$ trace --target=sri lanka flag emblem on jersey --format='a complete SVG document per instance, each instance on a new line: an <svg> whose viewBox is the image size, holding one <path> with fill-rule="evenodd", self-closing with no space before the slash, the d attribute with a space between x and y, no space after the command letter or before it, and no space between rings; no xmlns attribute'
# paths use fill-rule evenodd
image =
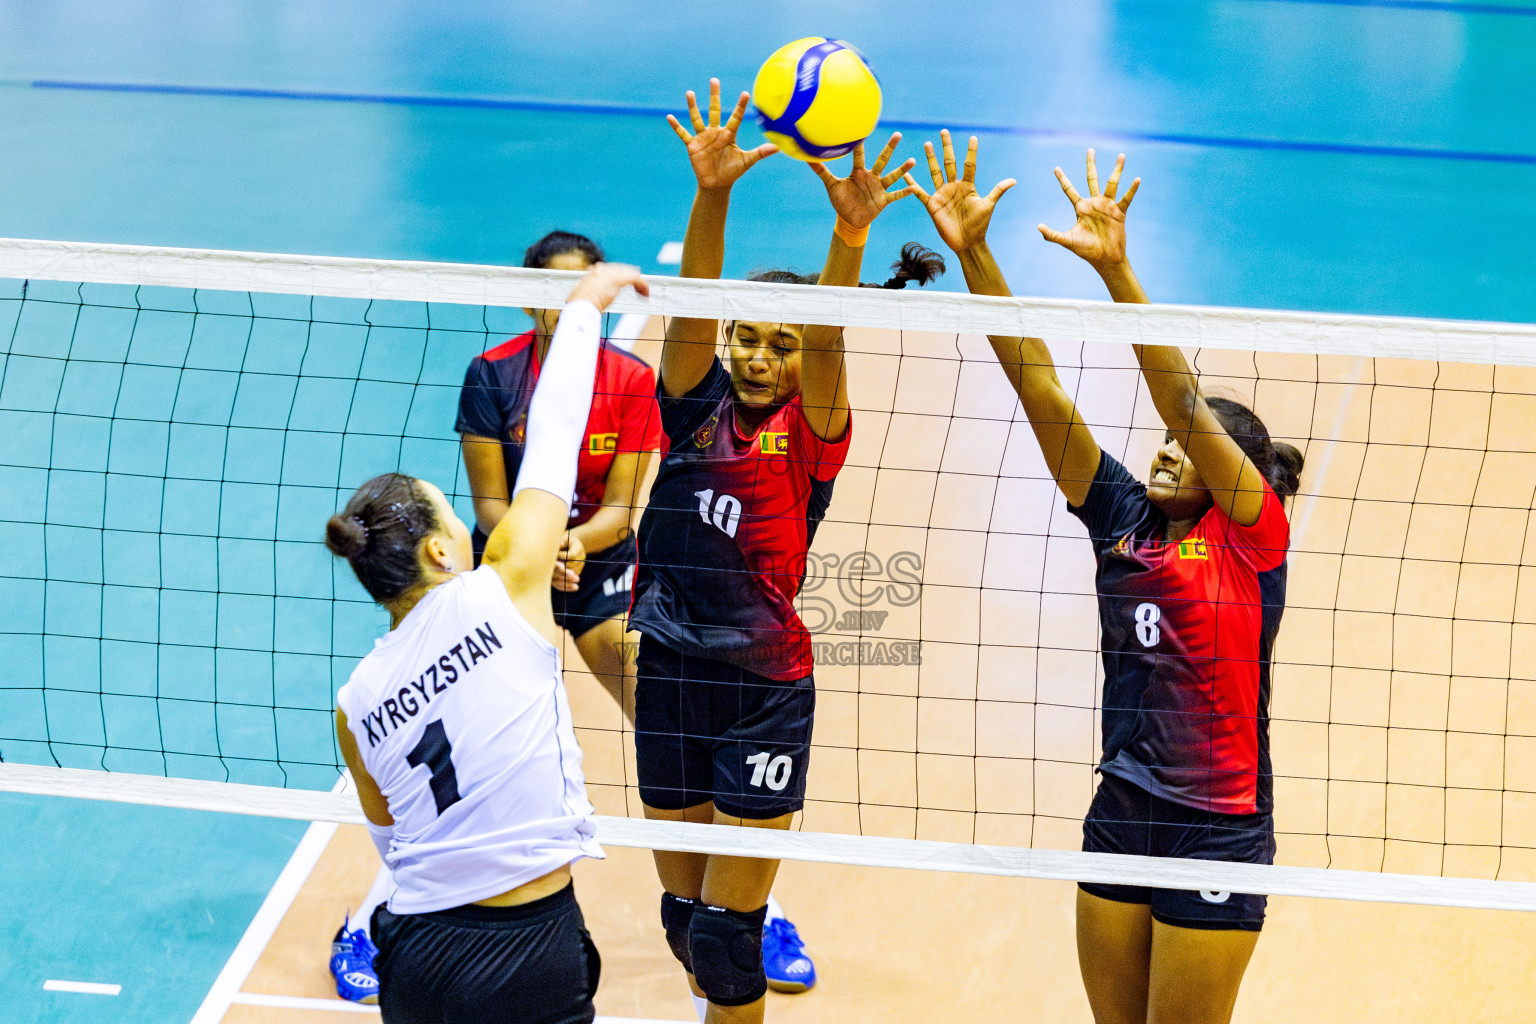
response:
<svg viewBox="0 0 1536 1024"><path fill-rule="evenodd" d="M1208 560L1207 541L1203 538L1188 538L1178 543L1178 552L1180 559Z"/></svg>
<svg viewBox="0 0 1536 1024"><path fill-rule="evenodd" d="M594 456L617 451L618 433L594 433L589 436L589 452Z"/></svg>
<svg viewBox="0 0 1536 1024"><path fill-rule="evenodd" d="M763 432L760 436L760 450L762 454L771 455L787 454L789 445L789 436L787 432Z"/></svg>

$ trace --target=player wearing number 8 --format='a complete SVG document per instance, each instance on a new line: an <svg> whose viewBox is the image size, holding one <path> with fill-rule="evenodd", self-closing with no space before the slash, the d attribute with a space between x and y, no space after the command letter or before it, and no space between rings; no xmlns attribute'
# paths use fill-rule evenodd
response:
<svg viewBox="0 0 1536 1024"><path fill-rule="evenodd" d="M391 473L366 482L327 526L327 545L348 560L362 585L390 614L392 626L337 694L337 734L379 853L394 876L395 893L373 916L380 1009L385 1023L429 1020L452 1024L508 1019L591 1023L599 964L571 888L570 863L583 857L600 857L560 667L549 583L566 529L598 360L600 313L626 285L647 290L634 268L600 264L581 279L565 307L528 411L526 443L510 506L486 541L482 566L474 570L470 532L439 489L422 480Z"/></svg>
<svg viewBox="0 0 1536 1024"><path fill-rule="evenodd" d="M1084 825L1086 851L1270 863L1275 855L1267 729L1270 657L1284 605L1289 529L1282 501L1297 491L1302 459L1297 449L1272 440L1260 419L1238 402L1204 396L1181 351L1176 347L1137 345L1134 350L1167 433L1143 484L1098 445L1056 374L1049 349L1040 339L993 336L992 347L1020 400L1070 511L1085 524L1095 552L1104 668L1102 779ZM1227 1022L1266 911L1264 896L1082 884L1078 899L1079 961L1097 1024L1174 1020L1195 1024ZM948 132L943 133L943 172L931 143L926 149L936 192L922 195L941 237L958 253L970 290L980 294L1011 294L985 240L994 203L1014 182L1006 180L984 198L973 187L977 142L974 136L960 174ZM1056 175L1078 214L1070 232L1040 231L1095 266L1117 301L1148 302L1125 256L1125 214L1140 179L1116 200L1123 156L1100 194L1092 150L1088 152L1089 197L1079 196L1058 167Z"/></svg>

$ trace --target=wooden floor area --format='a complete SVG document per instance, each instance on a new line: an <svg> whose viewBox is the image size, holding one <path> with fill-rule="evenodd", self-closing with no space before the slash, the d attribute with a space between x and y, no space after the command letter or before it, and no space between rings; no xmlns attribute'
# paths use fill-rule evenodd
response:
<svg viewBox="0 0 1536 1024"><path fill-rule="evenodd" d="M937 1019L1053 1024L1091 1021L1075 963L1071 883L797 863L783 866L776 891L816 959L820 983L805 995L769 995L768 1020L785 1024L843 1024L851 1021L927 1024ZM1268 923L1244 985L1234 1020L1243 1024L1350 1024L1364 1020L1407 1022L1503 1022L1524 1019L1534 990L1527 964L1536 942L1536 915L1281 898L1271 900ZM694 1018L679 969L667 950L658 921L659 888L646 851L612 848L606 861L578 865L577 893L604 964L597 1012L607 1017L687 1022ZM336 1000L327 967L330 939L346 910L364 897L378 863L365 829L344 825L336 834L242 988L242 992L330 1000L335 1010L234 1005L223 1019L228 1024L343 1024L352 1005Z"/></svg>

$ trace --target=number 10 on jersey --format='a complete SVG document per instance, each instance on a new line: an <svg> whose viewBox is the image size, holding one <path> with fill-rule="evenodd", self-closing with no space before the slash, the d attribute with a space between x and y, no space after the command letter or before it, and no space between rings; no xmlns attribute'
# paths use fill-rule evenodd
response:
<svg viewBox="0 0 1536 1024"><path fill-rule="evenodd" d="M698 510L702 520L707 524L711 524L733 538L736 536L743 504L737 497L723 492L717 495L713 488L694 492L699 502Z"/></svg>

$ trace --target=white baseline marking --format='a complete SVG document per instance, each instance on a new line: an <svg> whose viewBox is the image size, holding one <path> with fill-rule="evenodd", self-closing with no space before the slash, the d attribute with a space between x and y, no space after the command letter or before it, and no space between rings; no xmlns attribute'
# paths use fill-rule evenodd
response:
<svg viewBox="0 0 1536 1024"><path fill-rule="evenodd" d="M1328 472L1338 447L1338 441L1351 412L1351 405L1365 372L1367 362L1363 359L1357 359L1354 364L1334 419L1327 444L1315 466L1308 466L1309 474L1313 482L1313 495L1324 495ZM1315 507L1315 502L1309 500L1302 504L1300 513L1292 527L1293 545L1304 537Z"/></svg>
<svg viewBox="0 0 1536 1024"><path fill-rule="evenodd" d="M44 982L43 987L45 991L52 991L115 996L121 994L122 986L118 984L107 984L49 979Z"/></svg>
<svg viewBox="0 0 1536 1024"><path fill-rule="evenodd" d="M608 338L609 342L626 351L631 351L640 334L644 329L650 318L649 314L637 313L625 313L619 319L616 326L611 331Z"/></svg>
<svg viewBox="0 0 1536 1024"><path fill-rule="evenodd" d="M339 826L334 822L315 821L310 825L192 1019L191 1024L219 1024L240 995L240 989ZM333 788L332 793L340 793L348 788L348 778L344 775Z"/></svg>
<svg viewBox="0 0 1536 1024"><path fill-rule="evenodd" d="M362 1005L337 998L329 999L237 992L231 999L232 1003L237 1004L314 1011L324 1011L370 1015L377 1018L380 1012L377 1006Z"/></svg>

